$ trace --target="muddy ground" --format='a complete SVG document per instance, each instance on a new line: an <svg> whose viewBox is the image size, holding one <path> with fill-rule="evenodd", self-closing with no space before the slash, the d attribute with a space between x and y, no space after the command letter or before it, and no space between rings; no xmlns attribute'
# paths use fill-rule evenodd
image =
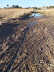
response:
<svg viewBox="0 0 54 72"><path fill-rule="evenodd" d="M1 26L0 24L0 72L54 72L54 17L47 17L41 18L37 18L31 17L33 18L25 19L10 19L5 21L7 22L3 22Z"/></svg>

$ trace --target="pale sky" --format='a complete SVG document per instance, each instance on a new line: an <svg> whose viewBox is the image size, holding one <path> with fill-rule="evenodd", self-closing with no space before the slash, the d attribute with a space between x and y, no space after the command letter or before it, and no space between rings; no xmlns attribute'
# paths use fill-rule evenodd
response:
<svg viewBox="0 0 54 72"><path fill-rule="evenodd" d="M0 0L0 8L1 8L5 6L8 4L10 6L14 5L18 5L24 7L37 7L48 6L52 5L51 6L53 5L54 7L54 0Z"/></svg>

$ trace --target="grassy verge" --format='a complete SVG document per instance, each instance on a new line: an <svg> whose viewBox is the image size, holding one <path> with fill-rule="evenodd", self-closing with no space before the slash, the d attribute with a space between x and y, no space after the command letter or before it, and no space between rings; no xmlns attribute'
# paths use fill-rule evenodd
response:
<svg viewBox="0 0 54 72"><path fill-rule="evenodd" d="M30 13L30 12L34 10L32 8L28 9L20 9L16 8L18 9L15 8L13 9L0 9L0 17L2 17L2 19L7 18L19 18L19 16L23 16L22 15Z"/></svg>
<svg viewBox="0 0 54 72"><path fill-rule="evenodd" d="M42 10L35 10L38 12L42 13L43 15L50 16L54 16L54 9L46 9Z"/></svg>

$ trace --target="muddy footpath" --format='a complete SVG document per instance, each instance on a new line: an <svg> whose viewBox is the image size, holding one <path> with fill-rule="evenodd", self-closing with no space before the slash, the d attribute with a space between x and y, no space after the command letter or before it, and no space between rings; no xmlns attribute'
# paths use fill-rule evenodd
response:
<svg viewBox="0 0 54 72"><path fill-rule="evenodd" d="M45 17L39 13L35 14L34 12L30 17L26 19L20 19L16 18L5 20L7 21L3 20L0 19L0 72L54 72L54 17Z"/></svg>

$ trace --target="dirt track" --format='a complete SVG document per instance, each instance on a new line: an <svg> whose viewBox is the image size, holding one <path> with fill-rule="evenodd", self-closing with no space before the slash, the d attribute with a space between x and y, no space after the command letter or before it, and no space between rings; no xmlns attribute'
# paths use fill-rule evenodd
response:
<svg viewBox="0 0 54 72"><path fill-rule="evenodd" d="M41 19L36 18L32 18L24 20L12 19L8 20L7 23L3 23L2 27L1 25L0 28L0 68L1 72L53 72L54 70L54 48L53 50L54 46L54 18L52 17L48 17L44 18L39 18ZM29 27L29 26L32 21L33 21L33 23L31 23L35 25L32 25ZM35 24L34 23L36 22L39 22Z"/></svg>

